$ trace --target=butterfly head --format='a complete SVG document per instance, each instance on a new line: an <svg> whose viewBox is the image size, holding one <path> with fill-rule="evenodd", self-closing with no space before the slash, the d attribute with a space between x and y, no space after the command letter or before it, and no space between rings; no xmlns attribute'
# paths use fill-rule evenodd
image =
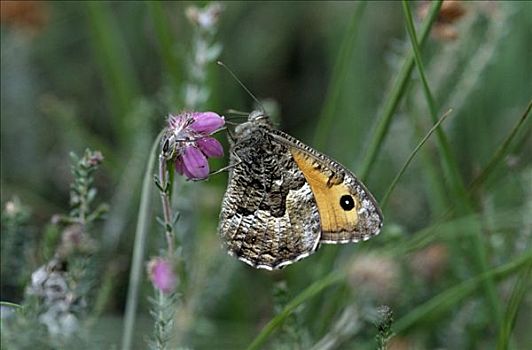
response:
<svg viewBox="0 0 532 350"><path fill-rule="evenodd" d="M264 111L256 110L250 113L248 117L248 122L255 123L262 123L271 124L269 118Z"/></svg>
<svg viewBox="0 0 532 350"><path fill-rule="evenodd" d="M248 117L248 121L239 125L235 128L235 132L237 137L241 137L246 135L248 133L260 126L265 126L269 128L273 125L272 124L270 118L266 115L264 111L252 111Z"/></svg>

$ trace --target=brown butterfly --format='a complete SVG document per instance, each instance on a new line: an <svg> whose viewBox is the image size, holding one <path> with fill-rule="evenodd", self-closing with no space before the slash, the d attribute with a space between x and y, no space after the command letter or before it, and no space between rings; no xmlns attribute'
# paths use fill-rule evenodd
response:
<svg viewBox="0 0 532 350"><path fill-rule="evenodd" d="M223 199L218 230L229 253L249 265L270 270L280 268L306 257L314 252L321 243L343 243L364 241L379 233L383 220L382 214L374 198L360 181L345 167L294 138L274 128L269 118L263 112L255 111L248 116L248 121L236 127L231 142L228 188Z"/></svg>

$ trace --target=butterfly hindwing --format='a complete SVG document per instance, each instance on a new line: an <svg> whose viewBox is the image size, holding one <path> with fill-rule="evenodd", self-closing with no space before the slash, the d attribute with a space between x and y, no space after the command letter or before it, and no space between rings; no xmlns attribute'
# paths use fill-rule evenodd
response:
<svg viewBox="0 0 532 350"><path fill-rule="evenodd" d="M337 162L322 154L292 137L278 130L271 130L274 136L290 148L293 158L304 175L311 188L317 204L319 213L322 233L321 238L321 243L338 243L357 242L361 240L366 240L379 233L382 223L382 215L375 200L359 180L348 170Z"/></svg>

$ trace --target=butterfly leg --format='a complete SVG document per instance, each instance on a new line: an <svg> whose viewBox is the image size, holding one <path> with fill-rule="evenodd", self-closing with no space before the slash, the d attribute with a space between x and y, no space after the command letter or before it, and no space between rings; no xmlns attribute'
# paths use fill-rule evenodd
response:
<svg viewBox="0 0 532 350"><path fill-rule="evenodd" d="M233 131L229 128L226 128L227 132L228 135L230 140L235 143L237 140L236 136Z"/></svg>
<svg viewBox="0 0 532 350"><path fill-rule="evenodd" d="M215 175L222 172L230 170L230 169L235 167L241 163L242 162L238 162L238 163L228 165L210 173L209 174L208 176L211 177L209 176Z"/></svg>
<svg viewBox="0 0 532 350"><path fill-rule="evenodd" d="M219 169L208 174L211 176L222 172L227 171L241 164L242 162L242 161L238 156L237 154L233 153L236 159L233 163Z"/></svg>

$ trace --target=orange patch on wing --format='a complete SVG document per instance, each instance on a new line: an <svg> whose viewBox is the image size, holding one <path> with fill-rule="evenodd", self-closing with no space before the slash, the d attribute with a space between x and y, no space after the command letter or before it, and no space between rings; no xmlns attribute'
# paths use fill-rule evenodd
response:
<svg viewBox="0 0 532 350"><path fill-rule="evenodd" d="M346 232L354 232L358 221L358 216L357 212L360 207L360 202L354 193L323 163L310 156L304 152L296 148L291 148L290 150L295 161L309 184L314 195L320 216L321 227L323 233ZM354 207L350 210L344 210L341 205L341 198L346 195L350 195L354 202Z"/></svg>

